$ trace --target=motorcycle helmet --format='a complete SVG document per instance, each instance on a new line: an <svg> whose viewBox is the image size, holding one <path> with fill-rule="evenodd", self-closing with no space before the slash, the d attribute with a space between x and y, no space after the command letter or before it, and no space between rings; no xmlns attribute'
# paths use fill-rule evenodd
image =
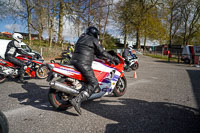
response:
<svg viewBox="0 0 200 133"><path fill-rule="evenodd" d="M12 36L12 38L18 42L19 43L21 43L23 38L23 36L22 35L18 33L14 33Z"/></svg>
<svg viewBox="0 0 200 133"><path fill-rule="evenodd" d="M92 26L88 27L86 30L86 34L91 35L98 39L99 34L100 34L98 29L96 27Z"/></svg>
<svg viewBox="0 0 200 133"><path fill-rule="evenodd" d="M134 49L132 47L132 46L129 45L128 48L130 50Z"/></svg>

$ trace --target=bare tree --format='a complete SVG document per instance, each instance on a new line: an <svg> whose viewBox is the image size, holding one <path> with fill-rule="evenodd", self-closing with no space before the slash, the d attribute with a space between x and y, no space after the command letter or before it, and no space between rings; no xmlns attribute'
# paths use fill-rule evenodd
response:
<svg viewBox="0 0 200 133"><path fill-rule="evenodd" d="M200 19L200 2L197 0L186 0L184 3L184 5L181 12L182 12L184 26L183 29L183 43L184 45L188 45L194 36L194 34L198 32L200 29L199 21Z"/></svg>
<svg viewBox="0 0 200 133"><path fill-rule="evenodd" d="M48 0L48 24L49 38L49 47L52 47L52 41L54 29L55 22L56 10L56 0Z"/></svg>
<svg viewBox="0 0 200 133"><path fill-rule="evenodd" d="M28 27L29 41L29 45L32 45L32 41L30 40L32 40L31 33L31 13L33 9L33 2L32 4L30 0L25 0L25 3L27 15L27 21Z"/></svg>
<svg viewBox="0 0 200 133"><path fill-rule="evenodd" d="M59 0L59 6L60 4L59 13L59 25L58 38L58 43L61 44L62 44L63 40L63 34L62 36L63 30L63 24L64 10L65 9L64 0Z"/></svg>
<svg viewBox="0 0 200 133"><path fill-rule="evenodd" d="M35 0L35 4L36 6L34 8L34 14L32 16L32 21L31 25L34 30L38 32L39 38L39 44L41 47L42 35L43 33L47 26L46 27L47 16L46 11L47 13L45 6L46 8L47 2L41 1L42 0L37 0L36 2Z"/></svg>

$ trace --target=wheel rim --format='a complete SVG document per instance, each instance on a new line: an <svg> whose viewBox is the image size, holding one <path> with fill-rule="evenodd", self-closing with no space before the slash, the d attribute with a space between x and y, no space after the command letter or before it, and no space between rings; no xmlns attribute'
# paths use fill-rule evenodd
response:
<svg viewBox="0 0 200 133"><path fill-rule="evenodd" d="M123 92L125 89L125 81L121 78L120 77L119 82L117 86L117 90L120 92Z"/></svg>
<svg viewBox="0 0 200 133"><path fill-rule="evenodd" d="M131 68L132 70L136 70L138 66L138 64L136 63L132 65Z"/></svg>
<svg viewBox="0 0 200 133"><path fill-rule="evenodd" d="M39 77L42 78L46 78L48 75L48 71L49 71L47 67L45 66L41 67L37 72Z"/></svg>
<svg viewBox="0 0 200 133"><path fill-rule="evenodd" d="M69 101L69 97L66 95L64 93L55 91L53 94L54 100L57 105L62 108L66 108L71 106L70 102ZM68 97L64 99L64 96Z"/></svg>

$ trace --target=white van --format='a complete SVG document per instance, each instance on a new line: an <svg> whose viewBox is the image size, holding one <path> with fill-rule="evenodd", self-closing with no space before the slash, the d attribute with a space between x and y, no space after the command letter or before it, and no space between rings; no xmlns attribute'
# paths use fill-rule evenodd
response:
<svg viewBox="0 0 200 133"><path fill-rule="evenodd" d="M12 40L8 40L0 39L0 57L5 58L5 54L7 47L8 43ZM37 52L33 50L27 45L23 42L20 43L22 49L23 49L30 54L33 55L38 54L36 55L40 57L39 58L43 59L41 55ZM15 55L17 56L20 54Z"/></svg>
<svg viewBox="0 0 200 133"><path fill-rule="evenodd" d="M200 57L200 46L196 46L188 45L183 47L181 60L185 62L186 63L195 63L195 57L196 59L199 55Z"/></svg>

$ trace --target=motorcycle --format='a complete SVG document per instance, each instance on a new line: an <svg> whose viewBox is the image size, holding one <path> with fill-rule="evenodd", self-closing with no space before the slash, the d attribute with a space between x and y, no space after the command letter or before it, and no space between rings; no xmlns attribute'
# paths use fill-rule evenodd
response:
<svg viewBox="0 0 200 133"><path fill-rule="evenodd" d="M55 109L60 110L64 110L68 109L71 105L69 101L69 99L70 99L78 95L80 92L85 83L85 80L81 73L74 68L74 66L70 65L65 65L56 63L52 62L47 64L47 66L50 70L49 74L48 75L47 81L50 82L50 87L48 95L48 98L50 103ZM115 52L110 52L113 56L117 56L120 60L121 63L117 65L112 64L106 60L96 59L98 60L93 61L92 66L93 69L96 77L99 83L100 89L100 91L96 92L89 97L89 99L94 99L102 97L108 95L113 95L117 97L123 96L126 92L127 82L123 72L124 65L124 61L122 57L118 54L113 53ZM54 78L59 76L59 78L55 80L53 80Z"/></svg>
<svg viewBox="0 0 200 133"><path fill-rule="evenodd" d="M135 54L134 56L128 56L128 60L126 62L125 60L124 70L128 72L132 70L134 71L138 69L139 67L138 58Z"/></svg>
<svg viewBox="0 0 200 133"><path fill-rule="evenodd" d="M25 62L27 66L25 72L25 77L29 77L31 78L36 77L40 79L42 79L47 78L48 74L47 74L49 70L48 69L44 63L43 65L43 61L45 60L40 60L39 58L35 58L25 55L20 55L16 57L16 58ZM18 72L20 67L15 65L0 57L0 83L3 83L7 78L8 77L15 78L19 76L19 72Z"/></svg>

